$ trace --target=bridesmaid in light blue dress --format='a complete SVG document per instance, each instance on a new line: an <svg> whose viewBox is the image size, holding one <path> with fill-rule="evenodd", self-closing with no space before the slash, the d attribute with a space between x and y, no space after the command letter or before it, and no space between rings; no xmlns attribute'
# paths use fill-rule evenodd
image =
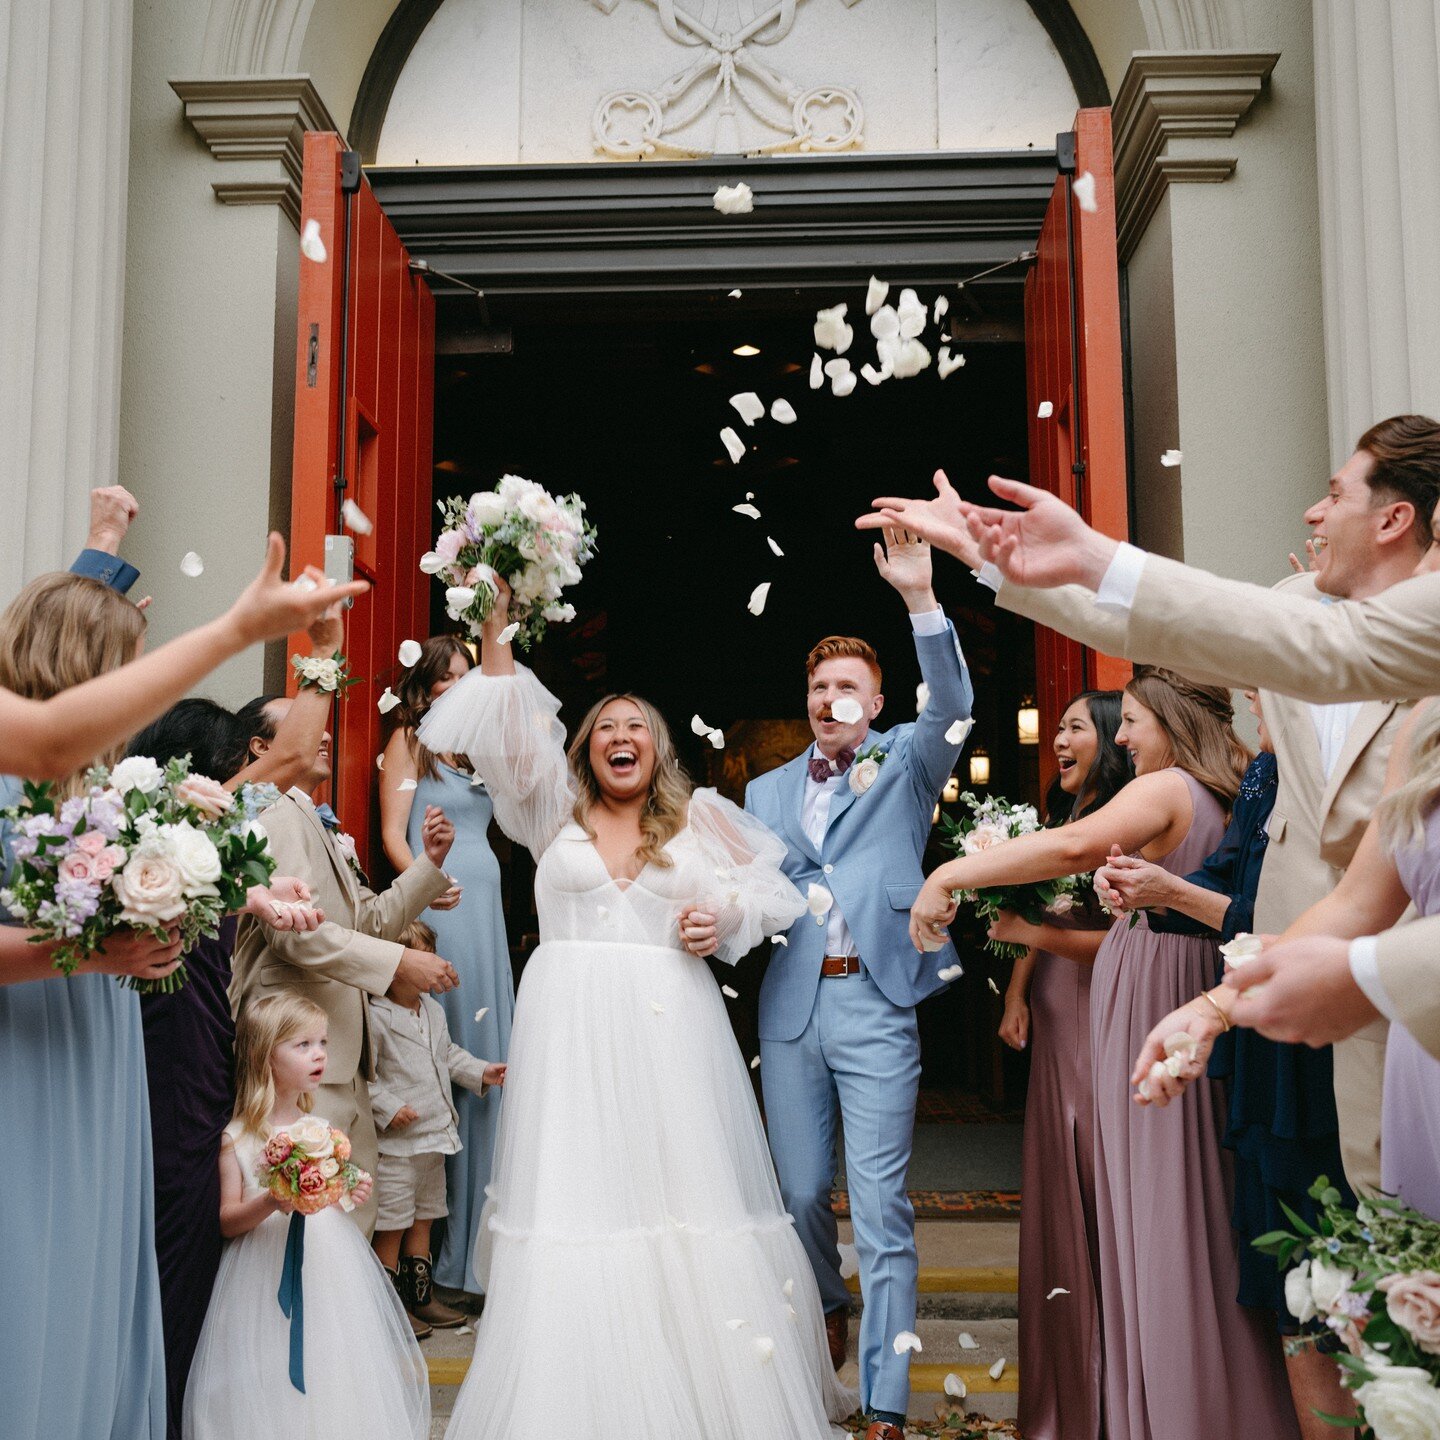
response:
<svg viewBox="0 0 1440 1440"><path fill-rule="evenodd" d="M396 688L403 705L394 713L401 722L387 745L380 780L382 828L387 858L400 871L423 849L419 832L427 805L439 806L453 823L457 834L445 867L461 891L457 904L448 896L421 917L436 933L437 952L454 966L460 978L459 988L439 995L453 1040L472 1053L506 1060L514 1002L514 989L497 860L486 839L494 808L487 791L448 758L433 756L414 739L414 730L432 702L470 669L468 650L455 636L436 636L424 642L421 657ZM447 1158L447 1199L449 1214L434 1274L437 1284L479 1296L484 1290L473 1270L473 1254L490 1175L501 1096L497 1089L482 1097L458 1088L455 1092L462 1151ZM406 779L417 782L414 790L400 789Z"/></svg>

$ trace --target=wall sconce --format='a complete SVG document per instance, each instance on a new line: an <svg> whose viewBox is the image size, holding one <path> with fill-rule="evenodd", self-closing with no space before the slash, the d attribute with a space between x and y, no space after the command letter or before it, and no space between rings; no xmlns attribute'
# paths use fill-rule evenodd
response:
<svg viewBox="0 0 1440 1440"><path fill-rule="evenodd" d="M969 777L971 784L981 786L988 786L990 779L990 759L987 752L980 747L971 752L968 762L969 770Z"/></svg>
<svg viewBox="0 0 1440 1440"><path fill-rule="evenodd" d="M1039 712L1033 700L1027 697L1018 710L1016 717L1018 742L1022 745L1039 745Z"/></svg>
<svg viewBox="0 0 1440 1440"><path fill-rule="evenodd" d="M948 803L958 802L960 795L960 782L958 776L953 775L945 782L942 793L942 799Z"/></svg>

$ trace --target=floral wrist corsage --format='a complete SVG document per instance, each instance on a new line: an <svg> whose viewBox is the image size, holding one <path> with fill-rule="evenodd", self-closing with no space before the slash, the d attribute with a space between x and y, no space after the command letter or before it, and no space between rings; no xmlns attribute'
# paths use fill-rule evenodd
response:
<svg viewBox="0 0 1440 1440"><path fill-rule="evenodd" d="M875 782L879 775L881 766L887 757L887 753L877 745L872 746L858 752L848 773L847 782L852 792L858 796L863 795Z"/></svg>
<svg viewBox="0 0 1440 1440"><path fill-rule="evenodd" d="M338 651L330 657L292 655L292 664L298 676L301 688L312 688L328 693L341 693L358 682L358 678L350 676L346 669L346 657Z"/></svg>

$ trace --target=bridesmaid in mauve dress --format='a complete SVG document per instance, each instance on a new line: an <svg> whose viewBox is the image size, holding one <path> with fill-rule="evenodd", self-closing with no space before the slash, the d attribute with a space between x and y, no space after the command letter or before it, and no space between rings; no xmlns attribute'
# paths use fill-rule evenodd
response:
<svg viewBox="0 0 1440 1440"><path fill-rule="evenodd" d="M1100 1340L1099 1261L1095 1208L1089 997L1094 958L1110 920L1091 901L1068 914L1035 926L1008 912L991 927L992 938L1032 947L1012 970L1000 1035L1009 1046L1031 1051L1023 1134L1019 1304L1020 1430L1030 1440L1097 1440L1101 1432L1102 1357ZM1048 800L1050 824L1063 823L1105 805L1131 776L1129 760L1113 741L1120 722L1120 691L1077 694L1061 717L1054 744L1060 770ZM1057 1286L1069 1291L1061 1306L1045 1298Z"/></svg>

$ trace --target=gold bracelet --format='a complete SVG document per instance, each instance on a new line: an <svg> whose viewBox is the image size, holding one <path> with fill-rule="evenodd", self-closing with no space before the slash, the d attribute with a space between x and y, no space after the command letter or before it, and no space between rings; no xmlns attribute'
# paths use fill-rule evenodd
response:
<svg viewBox="0 0 1440 1440"><path fill-rule="evenodd" d="M1207 1002L1219 1017L1225 1033L1229 1032L1233 1027L1231 1020L1208 992L1201 992L1199 998Z"/></svg>

